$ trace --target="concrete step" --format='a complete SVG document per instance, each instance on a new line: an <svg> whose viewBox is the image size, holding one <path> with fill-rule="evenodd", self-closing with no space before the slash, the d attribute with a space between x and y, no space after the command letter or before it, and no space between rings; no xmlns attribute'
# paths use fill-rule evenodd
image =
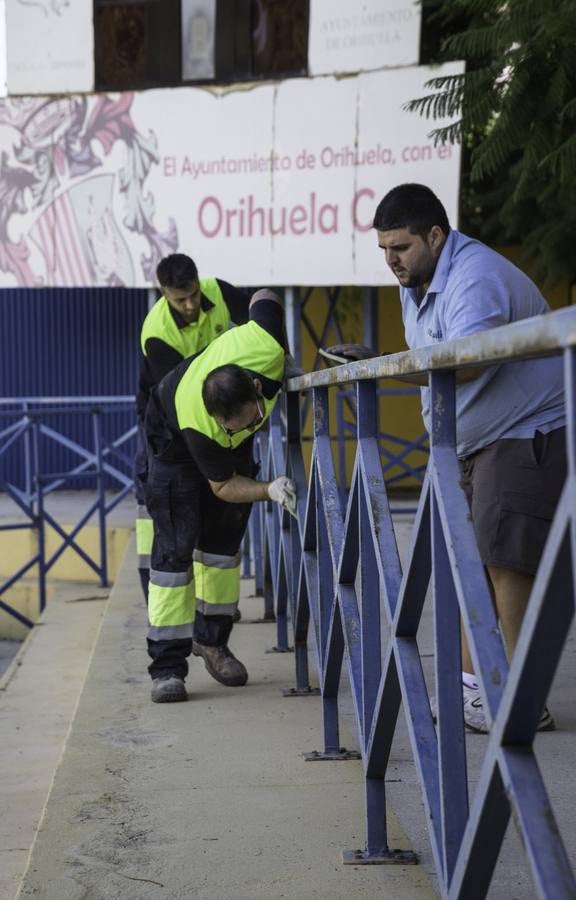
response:
<svg viewBox="0 0 576 900"><path fill-rule="evenodd" d="M63 750L86 675L107 602L108 591L86 584L70 583L59 587L45 611L0 680L0 811L0 899L11 900L16 895Z"/></svg>
<svg viewBox="0 0 576 900"><path fill-rule="evenodd" d="M242 621L234 630L230 646L248 667L251 676L246 688L224 688L209 677L200 659L192 658L188 681L189 703L152 705L145 647L146 613L136 580L134 548L131 544L109 602L78 707L18 897L36 896L46 900L141 900L164 897L174 900L255 900L331 898L370 900L381 895L397 898L433 898L434 891L420 866L342 866L340 850L360 848L364 840L363 779L360 762L306 763L301 753L322 747L321 703L318 697L283 699L280 688L293 685L293 655L265 653L275 641L275 625L249 622L262 614L262 599L251 597L252 581L243 581ZM407 848L407 841L390 812L390 846Z"/></svg>

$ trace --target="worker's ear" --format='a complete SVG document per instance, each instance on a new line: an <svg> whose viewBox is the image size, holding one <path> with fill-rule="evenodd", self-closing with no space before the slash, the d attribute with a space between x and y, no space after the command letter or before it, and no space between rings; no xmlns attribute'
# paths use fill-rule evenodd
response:
<svg viewBox="0 0 576 900"><path fill-rule="evenodd" d="M262 394L262 384L259 378L253 378L253 382L257 393L260 397Z"/></svg>
<svg viewBox="0 0 576 900"><path fill-rule="evenodd" d="M434 225L430 230L427 237L429 246L433 252L439 252L441 249L445 241L445 235L442 229L438 225Z"/></svg>

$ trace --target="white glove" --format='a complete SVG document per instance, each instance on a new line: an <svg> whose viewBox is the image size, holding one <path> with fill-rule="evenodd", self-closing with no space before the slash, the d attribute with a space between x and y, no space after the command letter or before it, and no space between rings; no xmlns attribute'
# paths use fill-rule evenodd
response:
<svg viewBox="0 0 576 900"><path fill-rule="evenodd" d="M296 517L296 487L293 481L286 476L281 476L272 481L268 486L268 492L270 499L277 503L289 512L292 516Z"/></svg>

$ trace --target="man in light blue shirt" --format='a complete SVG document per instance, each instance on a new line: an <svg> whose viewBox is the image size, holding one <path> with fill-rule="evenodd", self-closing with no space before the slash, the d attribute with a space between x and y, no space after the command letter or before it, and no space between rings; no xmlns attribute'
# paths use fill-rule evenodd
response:
<svg viewBox="0 0 576 900"><path fill-rule="evenodd" d="M457 449L481 557L489 575L502 632L510 658L513 654L537 569L565 477L566 469L562 359L556 357L477 368L468 368L457 371L456 406ZM469 335L550 311L536 285L513 264L481 243L451 229L443 205L429 188L418 184L403 184L390 191L378 205L373 224L388 264L400 282L400 294L407 344L413 349ZM463 670L464 712L467 726L476 731L488 731L467 645L463 640ZM429 428L429 389L421 388L424 421ZM546 708L538 728L552 731L554 723Z"/></svg>
<svg viewBox="0 0 576 900"><path fill-rule="evenodd" d="M483 244L450 229L441 248L431 280L424 293L421 286L401 286L400 293L407 344L412 349L473 334L550 311L548 305L533 282L506 259ZM466 457L501 438L532 438L537 430L546 433L565 425L562 366L561 357L553 357L487 367L470 382L459 384L457 391L457 450L459 457ZM429 388L422 387L422 410L425 423L429 431Z"/></svg>

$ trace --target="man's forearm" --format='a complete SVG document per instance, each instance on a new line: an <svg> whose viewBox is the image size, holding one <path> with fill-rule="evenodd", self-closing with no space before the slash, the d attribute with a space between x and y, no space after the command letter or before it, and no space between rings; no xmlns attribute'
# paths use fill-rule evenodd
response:
<svg viewBox="0 0 576 900"><path fill-rule="evenodd" d="M240 475L234 475L233 477L224 482L216 482L210 481L210 485L215 495L220 499L226 502L233 503L246 503L269 500L268 487L268 482L260 482L246 476Z"/></svg>

